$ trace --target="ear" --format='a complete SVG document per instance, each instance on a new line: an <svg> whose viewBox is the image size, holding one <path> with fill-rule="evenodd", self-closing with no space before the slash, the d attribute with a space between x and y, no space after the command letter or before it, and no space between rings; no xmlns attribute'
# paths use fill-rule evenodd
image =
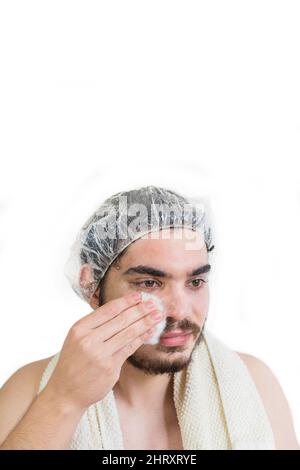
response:
<svg viewBox="0 0 300 470"><path fill-rule="evenodd" d="M92 308L94 309L98 308L98 301L99 293L100 289L98 288L93 294L93 290L95 286L95 281L92 272L92 270L89 264L85 264L81 267L79 279L80 286L84 294Z"/></svg>

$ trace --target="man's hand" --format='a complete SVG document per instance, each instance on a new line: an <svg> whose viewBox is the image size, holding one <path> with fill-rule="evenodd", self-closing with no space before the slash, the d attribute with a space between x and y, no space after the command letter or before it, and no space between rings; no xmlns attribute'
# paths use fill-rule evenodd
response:
<svg viewBox="0 0 300 470"><path fill-rule="evenodd" d="M65 340L56 366L47 384L40 394L36 395L40 378L47 361L40 361L25 366L18 371L4 384L0 394L0 449L69 449L69 444L81 417L87 407L103 398L111 390L118 379L122 365L128 357L150 338L155 326L162 318L154 318L153 313L158 313L155 305L150 305L131 294L108 302L74 324L71 328Z"/></svg>
<svg viewBox="0 0 300 470"><path fill-rule="evenodd" d="M162 318L154 318L153 314L159 314L157 308L153 302L142 302L136 298L137 294L131 294L108 302L77 322L70 330L65 341L56 367L45 389L50 393L81 408L86 408L92 404L104 398L113 387L119 378L121 368L126 359L131 355L150 337L154 327Z"/></svg>

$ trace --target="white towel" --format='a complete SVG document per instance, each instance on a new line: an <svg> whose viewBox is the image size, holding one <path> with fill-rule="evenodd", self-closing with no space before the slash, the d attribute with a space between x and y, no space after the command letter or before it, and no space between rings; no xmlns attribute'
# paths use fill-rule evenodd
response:
<svg viewBox="0 0 300 470"><path fill-rule="evenodd" d="M251 449L275 449L273 432L262 402L252 378L249 373L247 368L237 353L231 350L218 339L206 330L203 334L203 339L195 349L193 353L192 359L187 368L173 375L173 397L184 449L194 450ZM70 445L70 449L87 449L120 450L124 449L122 432L113 389L102 400L89 407L79 422ZM61 353L57 353L50 361L43 374L38 393L46 386Z"/></svg>

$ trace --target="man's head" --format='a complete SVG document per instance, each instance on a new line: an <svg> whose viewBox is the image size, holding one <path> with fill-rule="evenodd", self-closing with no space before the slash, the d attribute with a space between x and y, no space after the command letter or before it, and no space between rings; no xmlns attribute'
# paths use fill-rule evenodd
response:
<svg viewBox="0 0 300 470"><path fill-rule="evenodd" d="M197 212L194 206L187 208L187 218L183 211L188 201L175 193L160 188L148 187L126 193L129 197L129 201L139 201L139 213L143 212L142 202L145 210L141 219L144 224L140 224L124 218L124 212L133 207L128 203L118 210L117 216L113 218L111 208L115 206L116 196L113 197L114 204L104 205L108 213L100 218L93 216L84 227L86 232L84 239L81 232L80 256L81 260L78 284L84 293L84 297L94 309L100 305L132 291L147 292L159 297L165 308L167 324L158 344L141 346L128 360L132 365L152 374L176 372L186 367L191 360L193 349L200 341L208 310L209 296L207 280L210 268L208 254L212 249L210 231L203 211ZM189 334L185 342L179 345L163 337L176 330ZM105 219L115 239L108 240L107 230L101 240L97 221ZM130 229L122 240L120 234L125 226ZM164 206L151 208L153 204L164 201ZM96 256L101 258L99 263Z"/></svg>

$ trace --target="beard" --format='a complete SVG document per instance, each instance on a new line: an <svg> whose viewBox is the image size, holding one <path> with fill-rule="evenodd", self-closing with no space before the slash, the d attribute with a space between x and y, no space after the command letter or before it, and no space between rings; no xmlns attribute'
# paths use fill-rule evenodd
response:
<svg viewBox="0 0 300 470"><path fill-rule="evenodd" d="M175 328L191 331L196 340L191 352L188 355L184 353L186 346L166 346L159 344L153 346L147 345L141 346L137 351L127 358L127 362L133 366L141 370L148 375L169 374L171 375L188 367L192 359L193 353L195 349L204 339L203 334L205 323L203 325L201 331L198 325L190 323L188 320L184 320ZM154 353L153 349L159 353L166 353L169 357L162 357L162 355ZM176 358L172 357L175 353L182 353L181 357ZM168 324L167 324L164 334L169 333Z"/></svg>

